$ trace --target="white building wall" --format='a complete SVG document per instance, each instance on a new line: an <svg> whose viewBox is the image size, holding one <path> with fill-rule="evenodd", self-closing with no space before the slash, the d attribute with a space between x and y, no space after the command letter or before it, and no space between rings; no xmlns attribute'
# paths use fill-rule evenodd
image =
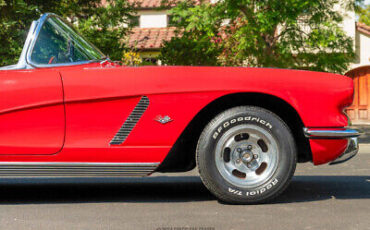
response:
<svg viewBox="0 0 370 230"><path fill-rule="evenodd" d="M341 26L348 36L349 36L354 40L355 40L356 32L356 19L355 12L353 11L343 11L343 8L342 11L343 16L344 14L343 21L340 26Z"/></svg>
<svg viewBox="0 0 370 230"><path fill-rule="evenodd" d="M356 55L356 62L352 64L351 69L353 69L362 66L370 65L370 36L366 35L365 34L358 31L356 33L356 40L355 38L356 47L355 51Z"/></svg>
<svg viewBox="0 0 370 230"><path fill-rule="evenodd" d="M349 67L348 71L355 68L365 65L370 65L369 60L370 54L370 42L369 37L361 33L356 30L356 16L354 11L351 11L346 9L342 7L338 4L337 6L337 10L340 11L343 16L343 21L340 25L347 35L351 37L353 41L353 47L355 52L356 58L354 62Z"/></svg>
<svg viewBox="0 0 370 230"><path fill-rule="evenodd" d="M168 26L168 19L167 12L165 11L141 11L138 13L140 16L140 28L163 28Z"/></svg>

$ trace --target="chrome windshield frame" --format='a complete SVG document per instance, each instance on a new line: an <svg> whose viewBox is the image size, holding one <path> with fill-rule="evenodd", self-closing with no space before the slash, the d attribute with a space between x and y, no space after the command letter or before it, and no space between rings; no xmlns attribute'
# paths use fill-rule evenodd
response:
<svg viewBox="0 0 370 230"><path fill-rule="evenodd" d="M18 63L25 63L28 67L29 68L48 68L55 67L72 66L91 63L96 62L100 62L105 59L107 59L107 56L103 54L100 50L93 45L93 48L97 49L102 55L103 55L101 59L83 61L75 62L64 63L50 64L37 64L33 62L32 63L31 55L37 40L39 34L45 21L50 17L56 17L64 21L66 21L64 19L57 15L52 13L44 13L38 20L33 22L32 25L35 25L35 28L31 28L28 35L27 39L29 38L31 38L30 39L27 44L27 40L26 41L25 45L22 51L22 54L20 58Z"/></svg>
<svg viewBox="0 0 370 230"><path fill-rule="evenodd" d="M17 65L17 68L21 69L26 68L27 68L27 61L26 59L27 55L30 45L34 39L36 29L38 26L39 21L33 21L30 28L24 45Z"/></svg>

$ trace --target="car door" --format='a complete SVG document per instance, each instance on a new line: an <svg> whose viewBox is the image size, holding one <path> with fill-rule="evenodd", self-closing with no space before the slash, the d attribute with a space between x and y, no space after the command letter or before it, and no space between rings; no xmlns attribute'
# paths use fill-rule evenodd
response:
<svg viewBox="0 0 370 230"><path fill-rule="evenodd" d="M65 130L65 114L63 100L63 89L60 75L58 71L51 69L35 69L31 70L18 70L0 71L0 155L30 155L34 154L41 155L58 153L62 148L64 142Z"/></svg>

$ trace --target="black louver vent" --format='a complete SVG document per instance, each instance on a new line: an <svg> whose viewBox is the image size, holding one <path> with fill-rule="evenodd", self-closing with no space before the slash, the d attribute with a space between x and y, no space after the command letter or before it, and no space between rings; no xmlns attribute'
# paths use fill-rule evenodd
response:
<svg viewBox="0 0 370 230"><path fill-rule="evenodd" d="M146 110L149 105L149 100L146 96L142 96L140 100L134 109L128 117L127 119L111 141L110 144L113 145L119 145L123 143L131 132Z"/></svg>

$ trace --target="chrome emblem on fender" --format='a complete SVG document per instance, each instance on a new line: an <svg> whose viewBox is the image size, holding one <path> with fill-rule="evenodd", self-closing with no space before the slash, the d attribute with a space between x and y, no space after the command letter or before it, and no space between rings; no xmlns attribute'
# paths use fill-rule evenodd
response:
<svg viewBox="0 0 370 230"><path fill-rule="evenodd" d="M169 116L165 116L163 117L160 115L156 117L155 120L156 121L162 124L166 124L172 121L173 121Z"/></svg>

